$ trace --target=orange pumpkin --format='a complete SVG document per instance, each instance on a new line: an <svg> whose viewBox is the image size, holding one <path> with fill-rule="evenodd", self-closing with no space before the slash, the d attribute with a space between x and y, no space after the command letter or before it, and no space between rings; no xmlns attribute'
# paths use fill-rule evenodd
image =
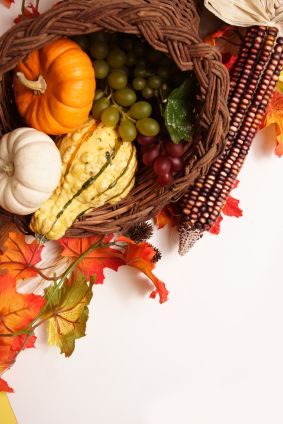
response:
<svg viewBox="0 0 283 424"><path fill-rule="evenodd" d="M74 131L83 125L87 120L93 102L95 91L95 76L91 60L82 50L77 43L68 39L60 39L45 46L41 49L33 51L25 62L21 61L15 69L14 80L14 88L15 100L20 114L29 126L51 135L59 135Z"/></svg>

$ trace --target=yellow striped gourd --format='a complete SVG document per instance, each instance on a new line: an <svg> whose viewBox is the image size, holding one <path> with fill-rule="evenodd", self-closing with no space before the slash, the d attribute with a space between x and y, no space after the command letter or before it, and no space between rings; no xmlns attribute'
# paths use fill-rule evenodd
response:
<svg viewBox="0 0 283 424"><path fill-rule="evenodd" d="M56 240L62 237L78 216L90 210L101 206L107 203L114 204L126 197L134 185L137 162L135 146L131 143L123 142L114 129L96 123L94 119L89 119L85 125L75 132L66 135L59 140L58 145L62 160L62 174L60 183L50 198L33 215L30 226L35 233L51 240Z"/></svg>

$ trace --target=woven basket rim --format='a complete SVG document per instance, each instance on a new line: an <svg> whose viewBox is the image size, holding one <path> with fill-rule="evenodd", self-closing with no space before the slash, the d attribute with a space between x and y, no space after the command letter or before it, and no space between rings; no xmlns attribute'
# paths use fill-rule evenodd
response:
<svg viewBox="0 0 283 424"><path fill-rule="evenodd" d="M225 146L225 139L229 126L229 114L226 102L229 86L229 77L226 68L222 65L220 53L214 48L203 43L198 34L199 17L193 0L134 0L118 1L102 0L94 4L91 0L83 0L77 4L75 0L60 2L53 8L36 18L24 21L8 30L0 39L0 130L2 134L19 125L20 120L15 121L15 108L10 106L13 95L9 81L9 72L24 57L31 51L65 35L76 35L94 32L104 29L140 35L156 49L169 54L181 70L194 72L200 88L198 95L202 106L201 115L197 117L194 134L193 149L186 156L187 174L179 178L168 188L161 188L152 183L152 174L147 170L128 197L115 206L106 205L93 211L77 220L66 235L71 236L89 235L96 233L118 232L126 229L134 223L146 220L157 214L165 204L177 200L196 178L206 173L210 166L222 153ZM24 232L29 230L27 218L12 216Z"/></svg>

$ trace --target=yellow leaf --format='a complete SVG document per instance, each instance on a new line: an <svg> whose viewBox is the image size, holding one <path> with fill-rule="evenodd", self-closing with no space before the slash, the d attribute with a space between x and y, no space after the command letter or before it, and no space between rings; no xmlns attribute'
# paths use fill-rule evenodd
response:
<svg viewBox="0 0 283 424"><path fill-rule="evenodd" d="M85 336L86 323L88 318L88 305L92 297L92 282L87 283L86 278L83 274L74 273L76 274L70 281L66 281L59 290L56 286L45 290L45 295L46 303L48 306L45 312L45 318L49 318L48 335L48 341L50 345L54 345L59 347L62 353L67 357L73 353L76 339Z"/></svg>

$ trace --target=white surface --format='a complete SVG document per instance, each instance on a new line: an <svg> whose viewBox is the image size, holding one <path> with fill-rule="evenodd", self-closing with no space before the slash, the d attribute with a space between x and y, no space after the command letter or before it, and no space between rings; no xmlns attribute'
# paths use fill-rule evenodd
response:
<svg viewBox="0 0 283 424"><path fill-rule="evenodd" d="M17 392L9 397L20 424L114 424L171 424L175 423L206 424L283 424L282 400L283 392L283 350L282 333L283 323L282 246L283 226L282 222L283 202L282 192L283 162L272 154L274 145L269 142L273 131L269 130L266 135L257 137L240 177L240 186L234 193L244 211L243 219L224 218L220 236L206 235L185 258L177 256L173 234L162 230L153 241L160 247L164 255L156 270L159 277L165 281L170 292L170 299L164 306L148 298L151 286L133 270L123 266L118 272L107 271L104 286L95 286L86 337L78 341L75 352L70 359L65 359L56 348L47 347L45 335L39 337L37 348L23 352L15 365L5 376ZM0 28L6 22L3 16L4 7L0 6Z"/></svg>

